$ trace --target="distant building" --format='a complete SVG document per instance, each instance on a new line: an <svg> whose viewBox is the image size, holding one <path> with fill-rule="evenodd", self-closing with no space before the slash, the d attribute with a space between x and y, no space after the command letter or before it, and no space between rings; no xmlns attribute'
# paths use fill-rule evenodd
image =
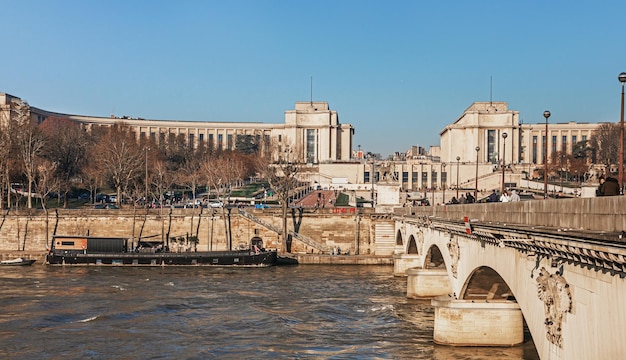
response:
<svg viewBox="0 0 626 360"><path fill-rule="evenodd" d="M243 135L253 136L259 143L270 143L275 151L275 157L284 157L290 160L314 164L338 161L347 161L351 160L354 130L352 124L339 124L338 113L334 110L330 110L327 102L296 102L294 110L285 110L285 123L240 122L220 122L173 120L153 120L123 116L100 117L96 116L66 114L53 112L30 106L31 118L37 123L41 123L50 116L66 118L81 124L88 130L95 126L109 126L122 122L131 128L139 139L149 139L157 143L171 136L185 136L188 144L195 148L201 143L214 149L235 150L237 137ZM6 121L14 115L12 111L15 101L21 101L20 98L4 93L0 93L0 121Z"/></svg>

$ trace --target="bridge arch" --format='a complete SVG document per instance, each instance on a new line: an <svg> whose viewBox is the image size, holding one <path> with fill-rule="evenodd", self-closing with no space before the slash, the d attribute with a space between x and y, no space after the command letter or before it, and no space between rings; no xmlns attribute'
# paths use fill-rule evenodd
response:
<svg viewBox="0 0 626 360"><path fill-rule="evenodd" d="M410 255L419 255L419 253L416 241L414 236L412 235L410 235L408 241L406 253Z"/></svg>
<svg viewBox="0 0 626 360"><path fill-rule="evenodd" d="M438 245L432 244L428 249L425 254L424 259L424 263L422 267L426 269L439 268L445 268L445 261L442 253Z"/></svg>
<svg viewBox="0 0 626 360"><path fill-rule="evenodd" d="M497 271L490 267L486 266L482 266L475 269L470 273L462 287L459 295L459 299L468 300L516 300L510 288L506 282Z"/></svg>

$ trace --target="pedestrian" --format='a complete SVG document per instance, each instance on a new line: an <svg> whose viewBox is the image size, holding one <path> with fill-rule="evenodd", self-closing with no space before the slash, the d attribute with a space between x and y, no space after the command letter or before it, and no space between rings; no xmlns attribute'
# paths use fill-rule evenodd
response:
<svg viewBox="0 0 626 360"><path fill-rule="evenodd" d="M617 179L609 175L605 180L601 190L602 196L615 196L620 194L620 185Z"/></svg>
<svg viewBox="0 0 626 360"><path fill-rule="evenodd" d="M512 191L511 189L510 202L517 202L521 200L520 196L517 193L515 189L513 189Z"/></svg>
<svg viewBox="0 0 626 360"><path fill-rule="evenodd" d="M605 180L604 176L600 176L599 179L599 185L597 189L596 190L596 196L603 196L603 188L605 181Z"/></svg>
<svg viewBox="0 0 626 360"><path fill-rule="evenodd" d="M495 188L489 196L488 195L487 202L498 202L499 198L497 194Z"/></svg>
<svg viewBox="0 0 626 360"><path fill-rule="evenodd" d="M502 202L510 202L510 199L508 195L508 193L505 189L505 191L503 191L500 197L499 201Z"/></svg>

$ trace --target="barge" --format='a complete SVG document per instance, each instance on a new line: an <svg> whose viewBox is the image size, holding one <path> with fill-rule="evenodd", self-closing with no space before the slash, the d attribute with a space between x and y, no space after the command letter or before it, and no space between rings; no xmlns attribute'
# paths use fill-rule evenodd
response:
<svg viewBox="0 0 626 360"><path fill-rule="evenodd" d="M277 251L266 251L262 245L262 240L257 237L253 238L248 249L219 251L205 251L172 252L162 243L139 243L136 249L130 249L128 238L80 236L54 236L51 247L46 257L46 264L53 265L94 265L147 266L226 266L249 267L269 267L277 264Z"/></svg>

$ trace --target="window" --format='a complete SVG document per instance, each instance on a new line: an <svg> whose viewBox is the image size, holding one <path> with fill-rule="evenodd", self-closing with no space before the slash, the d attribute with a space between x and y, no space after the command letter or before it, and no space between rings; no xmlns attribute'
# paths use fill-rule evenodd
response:
<svg viewBox="0 0 626 360"><path fill-rule="evenodd" d="M418 172L412 172L412 181L413 183L417 183L418 181Z"/></svg>
<svg viewBox="0 0 626 360"><path fill-rule="evenodd" d="M498 160L498 154L496 150L496 131L494 130L488 130L487 133L487 153L489 161L490 161L495 164ZM434 184L437 181L433 181Z"/></svg>
<svg viewBox="0 0 626 360"><path fill-rule="evenodd" d="M532 162L536 164L537 162L538 149L537 148L537 136L533 136L532 141Z"/></svg>
<svg viewBox="0 0 626 360"><path fill-rule="evenodd" d="M227 148L228 150L232 150L233 148L233 136L232 134L228 134L227 137Z"/></svg>
<svg viewBox="0 0 626 360"><path fill-rule="evenodd" d="M365 183L369 183L371 182L370 177L370 173L369 171L365 171L364 174L364 178L363 182Z"/></svg>
<svg viewBox="0 0 626 360"><path fill-rule="evenodd" d="M567 136L562 136L562 151L565 152L566 152L567 146Z"/></svg>
<svg viewBox="0 0 626 360"><path fill-rule="evenodd" d="M223 134L218 134L218 138L217 145L218 149L220 149L220 151L223 147Z"/></svg>
<svg viewBox="0 0 626 360"><path fill-rule="evenodd" d="M552 136L552 151L553 153L557 151L557 147L556 144L557 140L557 136L553 135L555 136Z"/></svg>
<svg viewBox="0 0 626 360"><path fill-rule="evenodd" d="M314 163L315 161L316 143L316 131L313 129L307 129L306 132L306 159L307 163Z"/></svg>
<svg viewBox="0 0 626 360"><path fill-rule="evenodd" d="M195 134L188 134L188 144L189 148L193 149L194 148L194 144Z"/></svg>

